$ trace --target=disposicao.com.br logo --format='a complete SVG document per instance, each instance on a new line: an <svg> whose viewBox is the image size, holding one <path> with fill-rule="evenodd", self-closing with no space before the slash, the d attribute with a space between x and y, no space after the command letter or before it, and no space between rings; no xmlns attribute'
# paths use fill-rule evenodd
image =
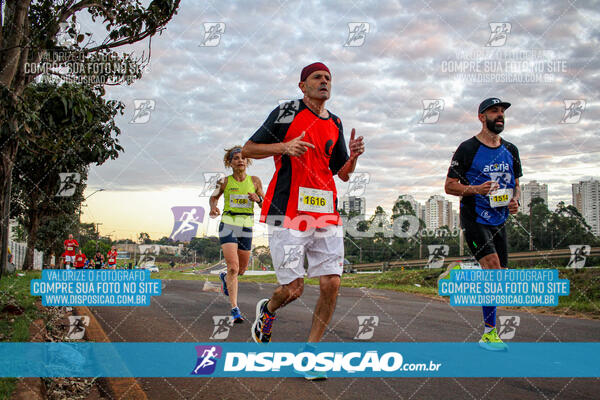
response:
<svg viewBox="0 0 600 400"><path fill-rule="evenodd" d="M338 346L330 346L322 345L309 351L304 348L300 347L300 343L281 343L274 348L270 345L267 352L255 347L237 346L228 352L225 346L217 348L209 346L200 346L196 347L198 359L193 375L234 376L240 377L255 376L294 376L299 373L310 372L323 372L341 377L346 376L376 376L380 374L391 375L410 373L439 373L442 363L427 359L416 362L407 362L400 352L375 347L358 349L342 349ZM210 369L204 369L210 365Z"/></svg>
<svg viewBox="0 0 600 400"><path fill-rule="evenodd" d="M322 352L318 353L306 352L296 354L288 352L269 352L251 353L231 352L227 353L224 366L224 371L241 371L256 372L279 371L284 367L293 367L294 371L306 372L310 371L327 372L345 372L350 374L358 372L378 372L383 371L387 372L404 371L437 371L442 364L430 361L429 365L425 363L403 363L403 356L396 352L389 352L381 354L376 350L364 352Z"/></svg>

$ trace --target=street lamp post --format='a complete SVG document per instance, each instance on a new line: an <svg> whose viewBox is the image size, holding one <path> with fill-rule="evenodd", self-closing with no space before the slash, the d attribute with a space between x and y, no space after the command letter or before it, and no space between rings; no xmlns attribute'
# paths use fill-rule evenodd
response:
<svg viewBox="0 0 600 400"><path fill-rule="evenodd" d="M91 194L84 198L85 199L81 202L79 210L79 221L81 224L81 212L82 204L93 195L98 192L104 191L105 189L103 188L101 188L97 190L91 193Z"/></svg>
<svg viewBox="0 0 600 400"><path fill-rule="evenodd" d="M79 240L81 240L80 233L81 220L82 206L85 201L93 195L98 192L104 191L106 189L102 188L99 188L101 189L96 190L86 197L84 199L80 204L79 211L78 219L79 221L78 228L78 232Z"/></svg>

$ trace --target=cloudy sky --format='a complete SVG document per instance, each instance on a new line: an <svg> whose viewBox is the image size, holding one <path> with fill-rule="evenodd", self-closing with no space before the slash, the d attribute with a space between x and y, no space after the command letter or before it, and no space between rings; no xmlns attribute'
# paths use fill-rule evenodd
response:
<svg viewBox="0 0 600 400"><path fill-rule="evenodd" d="M154 239L170 235L173 224L172 206L208 206L207 197L201 197L206 174L226 172L222 164L223 148L246 141L281 100L302 97L297 85L301 68L314 61L323 61L332 71L332 96L326 107L342 119L347 141L352 128L365 137L366 151L359 160L357 171L370 174L365 194L368 212L378 205L390 210L397 195L409 193L422 202L434 194L443 194L443 182L454 149L481 129L476 108L485 97L499 97L514 104L507 112L504 138L518 146L524 169L523 183L534 179L548 184L551 207L560 201L571 202L570 184L588 176L599 176L600 49L600 7L597 1L478 2L446 1L299 2L277 1L185 1L163 35L153 38L150 71L132 85L108 89L108 95L127 104L126 114L118 120L124 152L118 159L90 170L87 195L100 188L106 189L87 200L82 220L101 222L100 232L119 238L132 238L144 230ZM274 170L272 159L255 161L249 172L260 177L266 187ZM212 25L225 31L206 41L206 33ZM136 113L136 100L148 105L151 114ZM343 195L349 186L338 180L338 191ZM147 41L134 49L138 54L149 45ZM424 114L424 107L433 102L432 112Z"/></svg>

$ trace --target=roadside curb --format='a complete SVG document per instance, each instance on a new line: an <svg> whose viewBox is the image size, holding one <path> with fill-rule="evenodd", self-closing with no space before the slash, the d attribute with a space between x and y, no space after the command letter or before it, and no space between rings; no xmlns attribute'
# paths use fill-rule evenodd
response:
<svg viewBox="0 0 600 400"><path fill-rule="evenodd" d="M135 378L131 377L119 378L109 378L98 379L104 383L106 387L113 399L134 400L148 400L147 396ZM84 336L89 342L110 342L106 333L91 311L87 306L74 306L73 310L75 314L89 317L89 324L86 328Z"/></svg>
<svg viewBox="0 0 600 400"><path fill-rule="evenodd" d="M45 386L40 377L26 377L24 378L20 378L14 391L11 397L12 400L43 400L47 398ZM31 342L42 342L44 341L40 332L45 332L45 325L43 319L38 319L30 323L29 327L30 339Z"/></svg>

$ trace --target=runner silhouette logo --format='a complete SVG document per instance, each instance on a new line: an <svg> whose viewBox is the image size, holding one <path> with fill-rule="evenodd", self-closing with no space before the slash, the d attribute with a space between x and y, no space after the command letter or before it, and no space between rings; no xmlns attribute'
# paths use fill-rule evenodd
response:
<svg viewBox="0 0 600 400"><path fill-rule="evenodd" d="M227 339L228 335L229 335L230 329L233 325L233 316L213 316L214 328L212 333L209 339L214 340L223 340Z"/></svg>
<svg viewBox="0 0 600 400"><path fill-rule="evenodd" d="M195 346L196 351L198 357L196 365L194 369L191 373L191 375L209 375L214 373L217 364L217 360L221 358L222 354L222 350L221 346L210 346L202 345L200 346Z"/></svg>
<svg viewBox="0 0 600 400"><path fill-rule="evenodd" d="M66 173L59 173L60 182L60 186L58 191L55 196L60 197L70 197L76 192L77 186L80 182L80 173L74 173L68 172Z"/></svg>
<svg viewBox="0 0 600 400"><path fill-rule="evenodd" d="M89 324L89 316L69 316L69 330L66 336L66 339L75 340L79 340L83 339L85 333L85 329Z"/></svg>
<svg viewBox="0 0 600 400"><path fill-rule="evenodd" d="M203 22L204 30L204 36L199 46L202 47L215 47L219 45L222 36L225 32L225 27L226 27L224 22Z"/></svg>
<svg viewBox="0 0 600 400"><path fill-rule="evenodd" d="M356 340L368 340L372 338L376 327L378 326L379 319L378 316L357 316L358 321L359 325L357 333L354 338Z"/></svg>
<svg viewBox="0 0 600 400"><path fill-rule="evenodd" d="M499 316L499 330L498 334L501 340L509 340L514 338L516 332L516 328L520 325L520 316Z"/></svg>
<svg viewBox="0 0 600 400"><path fill-rule="evenodd" d="M279 106L279 111L277 119L276 118L275 123L291 123L293 120L296 114L299 110L300 104L299 100L294 100L287 102L281 103Z"/></svg>
<svg viewBox="0 0 600 400"><path fill-rule="evenodd" d="M511 31L512 25L508 22L489 22L490 32L490 36L485 46L488 47L500 47L505 45L508 37Z"/></svg>
<svg viewBox="0 0 600 400"><path fill-rule="evenodd" d="M428 245L429 256L428 261L426 268L442 268L445 258L449 253L449 245Z"/></svg>
<svg viewBox="0 0 600 400"><path fill-rule="evenodd" d="M424 124L434 124L438 122L441 113L444 109L445 103L443 99L422 99L423 109L422 116L419 123Z"/></svg>
<svg viewBox="0 0 600 400"><path fill-rule="evenodd" d="M567 263L567 268L583 268L585 265L587 256L589 256L591 249L591 245L569 245L571 255L568 265Z"/></svg>
<svg viewBox="0 0 600 400"><path fill-rule="evenodd" d="M358 47L362 46L365 42L367 36L370 31L370 23L366 22L348 22L348 31L349 29L348 37L345 43L344 42L344 47Z"/></svg>
<svg viewBox="0 0 600 400"><path fill-rule="evenodd" d="M196 236L199 226L199 225L203 223L204 215L204 208L201 206L180 206L180 207L171 207L174 219L173 229L170 235L170 238L175 241L189 242L192 238Z"/></svg>
<svg viewBox="0 0 600 400"><path fill-rule="evenodd" d="M574 124L579 122L582 116L586 106L586 100L582 99L564 99L564 106L565 108L564 115L560 122L562 124Z"/></svg>

